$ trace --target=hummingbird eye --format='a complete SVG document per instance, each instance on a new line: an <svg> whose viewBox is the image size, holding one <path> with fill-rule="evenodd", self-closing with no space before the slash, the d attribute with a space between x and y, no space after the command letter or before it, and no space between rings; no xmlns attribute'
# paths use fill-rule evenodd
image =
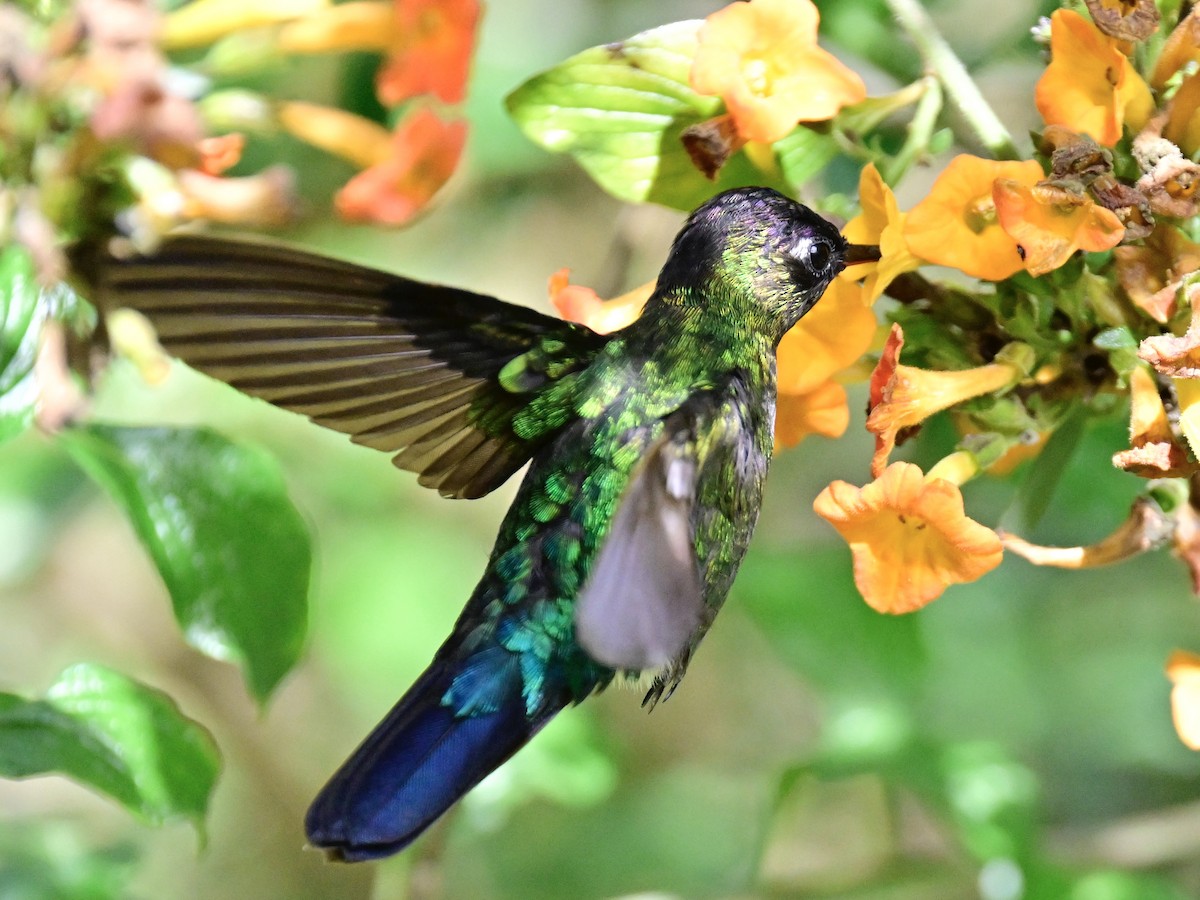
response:
<svg viewBox="0 0 1200 900"><path fill-rule="evenodd" d="M825 273L829 268L833 260L834 250L832 246L825 241L810 237L805 237L800 239L791 251L791 255L800 262L811 272L819 275Z"/></svg>

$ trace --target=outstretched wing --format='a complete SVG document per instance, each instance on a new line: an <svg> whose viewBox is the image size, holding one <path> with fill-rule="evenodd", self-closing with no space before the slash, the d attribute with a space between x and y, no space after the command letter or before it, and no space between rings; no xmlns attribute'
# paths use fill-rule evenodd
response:
<svg viewBox="0 0 1200 900"><path fill-rule="evenodd" d="M698 394L665 421L663 429L630 478L575 608L576 640L593 659L613 669L640 670L671 667L670 679L678 680L691 650L707 628L725 598L757 517L770 446L770 410L752 404L739 377L733 375L723 388Z"/></svg>
<svg viewBox="0 0 1200 900"><path fill-rule="evenodd" d="M89 273L105 304L131 306L152 320L164 348L196 369L277 406L303 413L319 424L346 433L356 442L395 454L395 465L420 474L420 482L448 496L468 498L486 495L521 467L551 434L519 435L512 428L513 416L549 384L581 370L606 340L590 330L482 295L426 283L292 249L254 242L205 237L170 238L154 256L91 263Z"/></svg>

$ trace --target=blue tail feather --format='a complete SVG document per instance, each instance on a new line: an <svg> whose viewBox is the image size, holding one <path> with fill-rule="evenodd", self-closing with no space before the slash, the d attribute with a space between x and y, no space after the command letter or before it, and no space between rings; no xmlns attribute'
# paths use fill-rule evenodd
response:
<svg viewBox="0 0 1200 900"><path fill-rule="evenodd" d="M413 686L328 782L314 801L306 817L306 831L311 845L326 849L334 860L359 861L383 857L405 848L456 801L525 744L566 702L553 704L532 718L528 717L518 681L483 712L465 713L443 704L454 675L436 662Z"/></svg>

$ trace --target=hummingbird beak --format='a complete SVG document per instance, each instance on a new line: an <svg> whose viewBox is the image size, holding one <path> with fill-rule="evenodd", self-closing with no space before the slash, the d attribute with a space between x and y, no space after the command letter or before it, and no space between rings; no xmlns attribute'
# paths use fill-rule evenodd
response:
<svg viewBox="0 0 1200 900"><path fill-rule="evenodd" d="M844 261L847 266L863 263L879 261L881 257L881 252L878 245L855 244L848 244L844 253Z"/></svg>

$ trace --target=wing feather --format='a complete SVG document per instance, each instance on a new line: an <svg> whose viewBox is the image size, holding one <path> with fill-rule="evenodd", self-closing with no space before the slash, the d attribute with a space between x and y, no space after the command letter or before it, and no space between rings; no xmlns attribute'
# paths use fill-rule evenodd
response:
<svg viewBox="0 0 1200 900"><path fill-rule="evenodd" d="M512 429L512 417L552 382L582 370L607 339L590 331L483 295L423 282L295 250L250 241L188 237L169 239L155 256L122 260L107 257L80 261L107 305L129 305L153 322L164 348L197 369L271 403L304 414L362 444L393 454L396 465L419 473L421 482L451 497L474 497L490 492L524 464L551 435L520 436ZM524 385L500 385L500 370L525 353L554 358L554 377L540 377L527 393Z"/></svg>

